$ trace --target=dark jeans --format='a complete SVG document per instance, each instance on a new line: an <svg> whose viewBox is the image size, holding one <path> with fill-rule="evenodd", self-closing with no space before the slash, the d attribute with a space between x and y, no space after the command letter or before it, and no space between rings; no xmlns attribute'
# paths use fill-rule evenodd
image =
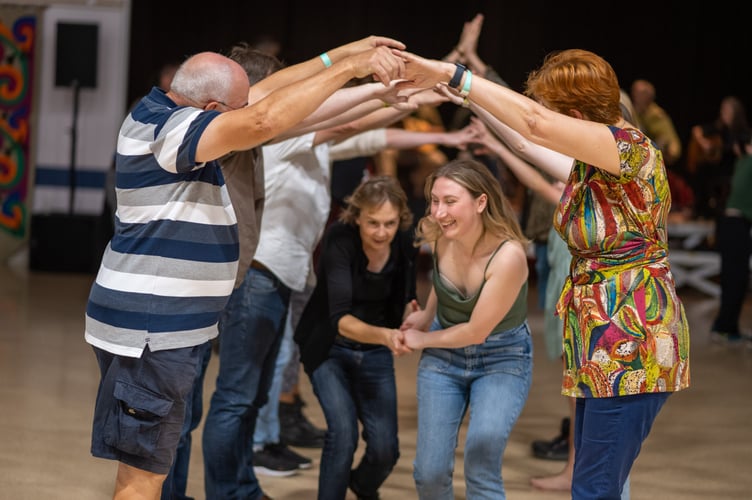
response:
<svg viewBox="0 0 752 500"><path fill-rule="evenodd" d="M575 462L572 483L572 500L620 500L622 491L633 464L638 455L642 445L649 433L655 418L671 393L650 393L626 396L595 398L578 398L576 404L575 429Z"/></svg>
<svg viewBox="0 0 752 500"><path fill-rule="evenodd" d="M721 294L719 311L713 325L713 330L733 335L739 335L739 319L749 284L749 263L752 247L750 240L750 232L752 224L749 220L741 216L723 216L717 220L716 242L721 259L721 273L720 278Z"/></svg>
<svg viewBox="0 0 752 500"><path fill-rule="evenodd" d="M326 418L327 430L320 464L318 500L341 500L345 498L349 483L363 496L374 495L391 472L399 457L396 387L392 354L385 346L365 350L355 349L335 343L330 350L329 358L314 371L311 378L313 388ZM362 422L365 452L358 466L351 471L355 452L358 444L358 421Z"/></svg>
<svg viewBox="0 0 752 500"><path fill-rule="evenodd" d="M219 354L219 371L204 427L202 439L205 473L205 491L207 500L257 500L264 494L253 471L253 457L252 442L258 410L266 404L289 305L290 289L268 271L250 268L243 282L233 293L220 319Z"/></svg>
<svg viewBox="0 0 752 500"><path fill-rule="evenodd" d="M193 500L186 493L192 443L192 431L196 429L201 421L203 410L203 387L206 370L211 357L211 342L207 342L199 348L200 363L191 396L187 400L184 423L174 462L167 477L163 483L161 500Z"/></svg>

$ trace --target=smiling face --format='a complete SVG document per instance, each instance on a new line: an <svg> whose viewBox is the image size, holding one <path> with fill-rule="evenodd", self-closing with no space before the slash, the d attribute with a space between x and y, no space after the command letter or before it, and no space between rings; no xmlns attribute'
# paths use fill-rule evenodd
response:
<svg viewBox="0 0 752 500"><path fill-rule="evenodd" d="M475 199L468 190L458 183L446 177L439 177L435 181L431 190L431 216L439 225L445 237L452 238L478 225L482 225L481 214L486 206L487 194L482 194Z"/></svg>
<svg viewBox="0 0 752 500"><path fill-rule="evenodd" d="M378 206L367 207L362 210L356 219L364 250L383 251L389 247L399 228L400 222L400 212L390 201L386 201Z"/></svg>

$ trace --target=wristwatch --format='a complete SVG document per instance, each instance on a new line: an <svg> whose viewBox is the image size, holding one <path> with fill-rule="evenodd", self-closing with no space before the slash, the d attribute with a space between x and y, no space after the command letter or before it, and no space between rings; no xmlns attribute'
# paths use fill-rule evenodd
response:
<svg viewBox="0 0 752 500"><path fill-rule="evenodd" d="M448 85L451 87L459 90L459 87L462 80L462 76L467 68L463 65L459 63L454 63L456 67L455 73L454 74Z"/></svg>

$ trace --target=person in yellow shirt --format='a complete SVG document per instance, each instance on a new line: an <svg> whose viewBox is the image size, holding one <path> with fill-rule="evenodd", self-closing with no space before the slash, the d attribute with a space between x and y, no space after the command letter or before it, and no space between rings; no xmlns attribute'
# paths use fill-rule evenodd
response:
<svg viewBox="0 0 752 500"><path fill-rule="evenodd" d="M633 81L630 91L631 99L640 129L656 143L663 155L664 162L667 167L667 175L671 191L672 203L669 219L677 221L682 221L692 218L695 201L694 193L689 184L686 171L679 168L678 162L683 152L683 147L672 120L668 113L655 102L656 91L652 83L643 79Z"/></svg>
<svg viewBox="0 0 752 500"><path fill-rule="evenodd" d="M671 118L667 112L655 102L656 93L654 85L648 81L641 78L633 82L631 88L631 98L642 129L658 146L663 154L665 164L670 167L675 164L682 154L682 144Z"/></svg>

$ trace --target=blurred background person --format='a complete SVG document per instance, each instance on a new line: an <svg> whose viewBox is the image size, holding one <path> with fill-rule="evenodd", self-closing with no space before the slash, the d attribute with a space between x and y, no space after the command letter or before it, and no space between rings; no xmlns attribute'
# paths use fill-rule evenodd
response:
<svg viewBox="0 0 752 500"><path fill-rule="evenodd" d="M743 146L750 134L750 130L743 102L737 96L727 96L722 99L718 115L713 121L693 126L686 156L686 168L695 196L695 216L714 219L723 213L729 192L732 173L736 159L741 155Z"/></svg>

